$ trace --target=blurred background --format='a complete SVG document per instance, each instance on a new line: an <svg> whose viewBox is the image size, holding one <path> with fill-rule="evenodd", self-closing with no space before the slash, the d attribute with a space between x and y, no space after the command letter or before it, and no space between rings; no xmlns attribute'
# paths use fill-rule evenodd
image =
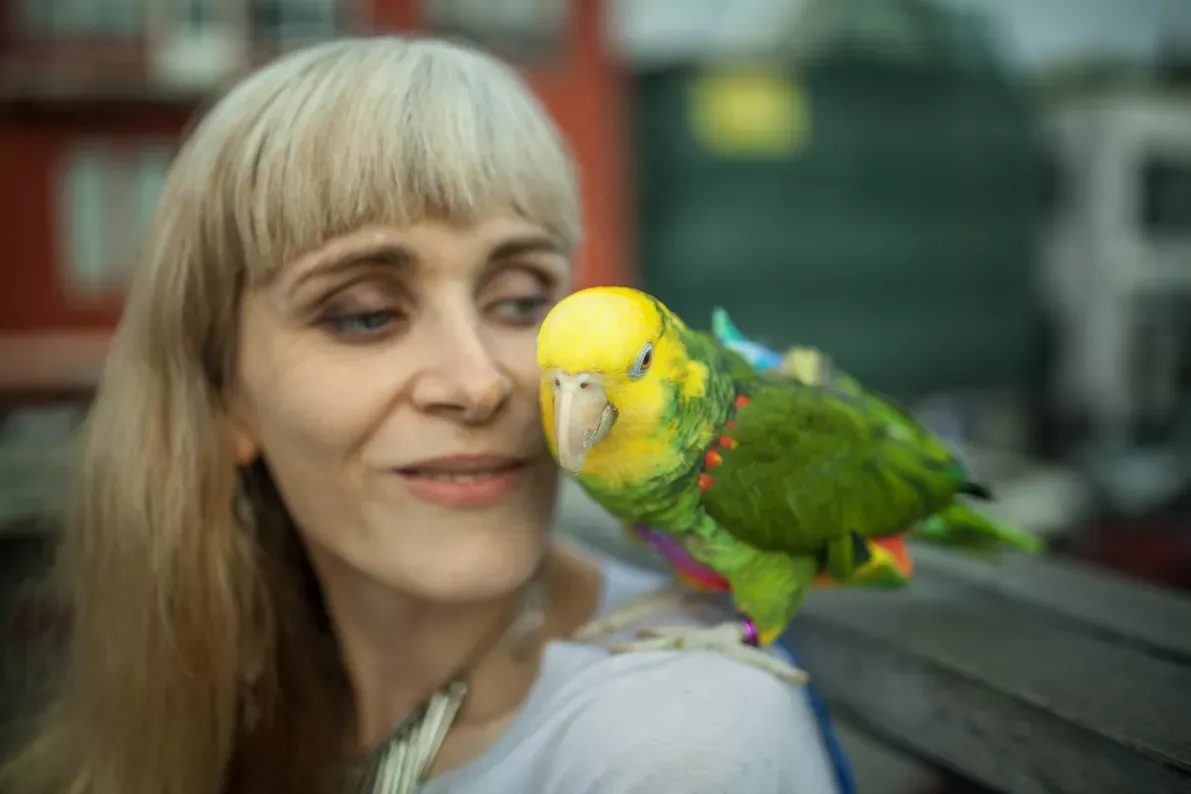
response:
<svg viewBox="0 0 1191 794"><path fill-rule="evenodd" d="M1169 588L1191 589L1191 4L1167 0L11 0L0 5L0 377L0 537L24 535L62 508L62 466L120 311L121 295L170 159L188 120L234 75L293 46L350 33L431 31L474 39L522 66L572 141L583 170L589 238L580 262L582 283L634 283L657 295L695 326L707 323L714 304L727 308L745 334L770 345L815 344L872 386L900 399L967 454L999 495L991 511L1049 536L1053 554L1077 558ZM17 566L15 554L0 551L0 571Z"/></svg>

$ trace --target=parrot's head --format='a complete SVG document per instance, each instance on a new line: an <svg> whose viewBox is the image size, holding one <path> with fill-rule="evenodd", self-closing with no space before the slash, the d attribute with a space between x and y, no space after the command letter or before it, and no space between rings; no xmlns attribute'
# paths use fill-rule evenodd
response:
<svg viewBox="0 0 1191 794"><path fill-rule="evenodd" d="M683 340L686 326L654 297L627 287L598 287L575 292L557 304L545 318L538 336L537 361L543 373L541 397L545 430L561 467L570 474L579 474L586 462L600 469L612 464L623 473L630 461L641 462L666 434L676 398L702 395L708 375L707 367L690 359ZM589 454L604 461L589 460Z"/></svg>

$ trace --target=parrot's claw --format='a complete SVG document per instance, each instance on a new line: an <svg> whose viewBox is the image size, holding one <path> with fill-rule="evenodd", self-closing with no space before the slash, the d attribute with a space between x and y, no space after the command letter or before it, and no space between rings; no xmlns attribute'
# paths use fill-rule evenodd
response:
<svg viewBox="0 0 1191 794"><path fill-rule="evenodd" d="M680 650L706 650L715 652L767 672L792 685L799 686L810 680L806 672L790 665L778 657L748 643L745 633L739 623L725 623L714 627L673 627L645 629L637 633L637 640L612 647L611 653L621 653L637 651Z"/></svg>
<svg viewBox="0 0 1191 794"><path fill-rule="evenodd" d="M590 642L622 631L641 621L658 614L681 609L692 597L692 592L680 586L674 586L651 592L630 601L602 617L585 624L571 636L571 640L578 642Z"/></svg>

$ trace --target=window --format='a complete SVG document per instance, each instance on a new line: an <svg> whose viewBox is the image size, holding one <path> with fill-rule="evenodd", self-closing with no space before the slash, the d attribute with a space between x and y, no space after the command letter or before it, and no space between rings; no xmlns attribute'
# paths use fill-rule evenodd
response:
<svg viewBox="0 0 1191 794"><path fill-rule="evenodd" d="M143 3L148 0L21 0L17 5L20 27L25 35L40 38L86 36L106 36L121 37L138 35L143 26L144 8Z"/></svg>
<svg viewBox="0 0 1191 794"><path fill-rule="evenodd" d="M185 31L197 31L220 25L229 25L240 28L247 25L252 37L270 47L277 45L287 47L333 37L354 29L363 0L18 0L18 25L24 37L43 38L103 37L137 37L148 28L159 30L162 24Z"/></svg>
<svg viewBox="0 0 1191 794"><path fill-rule="evenodd" d="M572 4L570 0L430 0L423 0L428 23L440 34L462 36L515 61L531 61L557 57L564 51Z"/></svg>
<svg viewBox="0 0 1191 794"><path fill-rule="evenodd" d="M356 20L354 12L356 4L339 0L253 0L250 4L250 24L255 40L272 49L288 49L305 44L334 37L352 29Z"/></svg>
<svg viewBox="0 0 1191 794"><path fill-rule="evenodd" d="M103 142L85 141L76 145L67 155L60 179L57 218L59 262L68 290L79 295L104 295L123 291L127 284L162 188L173 154L172 144L115 145Z"/></svg>
<svg viewBox="0 0 1191 794"><path fill-rule="evenodd" d="M9 15L14 33L4 44L4 63L0 69L0 93L87 97L91 95L152 96L156 94L203 95L215 90L256 62L270 59L284 50L357 32L368 0L18 0L0 11Z"/></svg>
<svg viewBox="0 0 1191 794"><path fill-rule="evenodd" d="M1191 229L1191 164L1186 160L1177 160L1171 157L1148 155L1142 165L1140 177L1140 202L1138 223L1144 231L1154 236L1186 236Z"/></svg>

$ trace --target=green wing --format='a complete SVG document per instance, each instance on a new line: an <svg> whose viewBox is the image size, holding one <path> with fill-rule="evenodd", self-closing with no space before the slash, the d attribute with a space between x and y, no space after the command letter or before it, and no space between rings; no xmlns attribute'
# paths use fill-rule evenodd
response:
<svg viewBox="0 0 1191 794"><path fill-rule="evenodd" d="M862 404L862 408L874 419L901 426L902 430L926 440L933 440L931 433L897 402L866 387L857 379L838 367L833 360L821 351L814 348L802 347L787 351L787 359L797 355L806 356L814 364L796 371L793 365L784 362L779 372L788 377L793 377L809 385L818 386L857 398Z"/></svg>
<svg viewBox="0 0 1191 794"><path fill-rule="evenodd" d="M1046 547L1043 539L1024 529L993 519L961 501L956 500L909 528L913 536L933 543L976 552L999 550L1007 547L1031 554L1041 553ZM823 352L814 348L800 347L787 350L780 372L799 381L852 395L863 401L865 411L903 432L927 441L936 438L898 403L864 386L855 378L841 369ZM988 493L980 493L981 498L987 498Z"/></svg>
<svg viewBox="0 0 1191 794"><path fill-rule="evenodd" d="M716 449L722 460L706 471L711 480L703 495L704 510L726 530L757 549L795 554L817 554L838 540L851 547L852 536L879 537L902 533L907 526L942 508L968 484L965 470L950 451L926 432L912 433L902 422L892 423L866 405L865 397L807 385L782 377L758 376L741 384L749 402L738 408L724 434L732 440Z"/></svg>

